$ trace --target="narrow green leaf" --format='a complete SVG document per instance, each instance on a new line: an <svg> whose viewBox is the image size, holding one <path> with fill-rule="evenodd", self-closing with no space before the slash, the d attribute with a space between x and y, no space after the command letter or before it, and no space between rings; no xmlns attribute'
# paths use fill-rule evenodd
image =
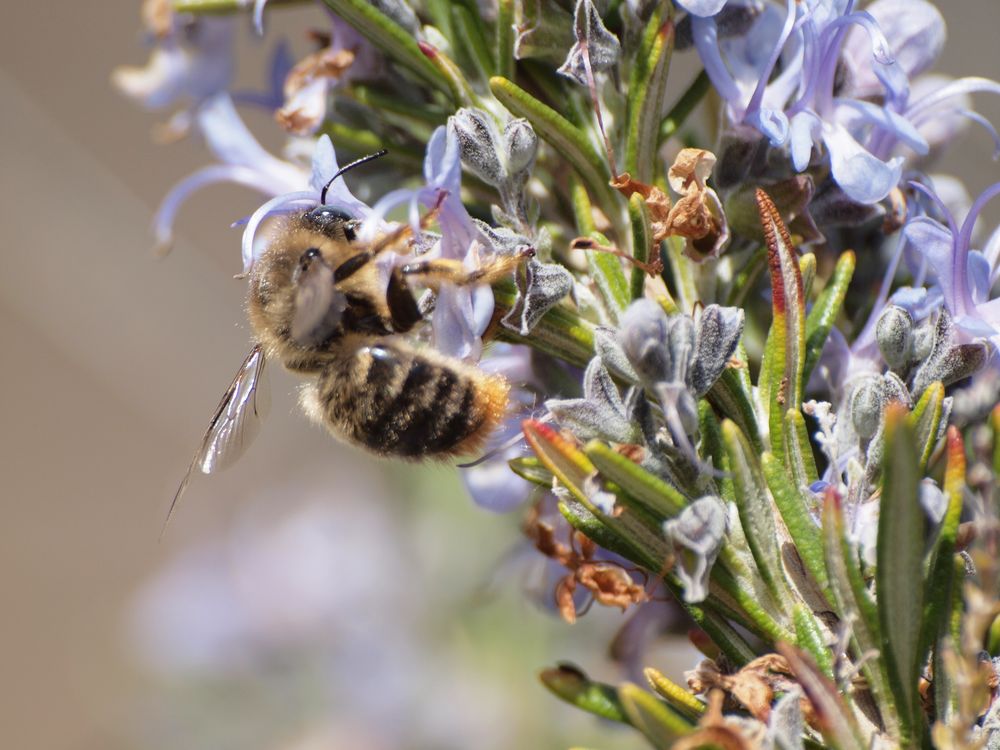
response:
<svg viewBox="0 0 1000 750"><path fill-rule="evenodd" d="M515 64L514 49L514 14L515 0L499 0L497 9L496 30L496 69L497 75L510 80L514 80L514 68Z"/></svg>
<svg viewBox="0 0 1000 750"><path fill-rule="evenodd" d="M771 503L755 452L745 437L731 420L723 420L722 432L735 488L736 502L742 526L758 569L770 592L780 606L788 605L792 600L792 594L782 566L778 535Z"/></svg>
<svg viewBox="0 0 1000 750"><path fill-rule="evenodd" d="M802 379L807 381L822 351L833 325L841 310L855 267L856 260L853 251L846 251L839 257L832 277L817 299L807 317L805 334L806 340L806 353Z"/></svg>
<svg viewBox="0 0 1000 750"><path fill-rule="evenodd" d="M631 288L622 268L622 264L618 257L610 253L593 250L587 252L587 257L589 272L596 285L599 293L614 321L616 321L628 306L631 300ZM610 244L607 239L599 233L595 232L591 236L598 244L606 246Z"/></svg>
<svg viewBox="0 0 1000 750"><path fill-rule="evenodd" d="M764 450L763 442L757 428L757 418L748 384L746 352L741 342L735 355L744 363L739 368L727 367L706 396L709 402L723 417L731 420L739 427L741 432L749 438L758 454Z"/></svg>
<svg viewBox="0 0 1000 750"><path fill-rule="evenodd" d="M324 0L327 6L352 26L375 47L439 91L447 92L454 99L451 83L447 81L441 70L422 52L417 40L404 29L366 0Z"/></svg>
<svg viewBox="0 0 1000 750"><path fill-rule="evenodd" d="M689 314L695 309L695 305L700 302L693 269L693 263L684 255L685 239L675 235L667 238L664 243L666 251L665 256L671 272L675 286L673 297L676 301L680 311Z"/></svg>
<svg viewBox="0 0 1000 750"><path fill-rule="evenodd" d="M834 680L833 655L822 630L816 618L810 610L801 604L797 604L793 611L793 620L795 627L797 646L811 655L825 676L830 680Z"/></svg>
<svg viewBox="0 0 1000 750"><path fill-rule="evenodd" d="M672 3L660 3L648 22L632 67L628 90L627 110L625 117L627 125L626 138L625 169L641 182L650 183L653 177L657 144L667 88L667 81L673 49L674 36Z"/></svg>
<svg viewBox="0 0 1000 750"><path fill-rule="evenodd" d="M822 590L827 591L830 586L825 563L823 544L820 530L812 518L800 492L792 484L789 477L780 463L772 454L767 452L762 455L762 470L776 505L787 529L806 568Z"/></svg>
<svg viewBox="0 0 1000 750"><path fill-rule="evenodd" d="M643 550L633 544L615 530L606 525L595 515L579 502L568 500L558 504L559 511L571 526L582 533L602 548L644 567L648 570L662 569L662 560L651 557ZM678 587L665 577L664 581L672 591L679 591Z"/></svg>
<svg viewBox="0 0 1000 750"><path fill-rule="evenodd" d="M354 152L360 155L377 151L385 146L385 142L376 134L370 130L354 128L346 125L328 120L322 126L319 132L329 135L336 147L346 153ZM423 154L404 146L394 145L392 152L392 162L402 167L410 167L421 168L423 161Z"/></svg>
<svg viewBox="0 0 1000 750"><path fill-rule="evenodd" d="M878 532L876 581L878 613L882 631L882 652L887 664L891 687L896 697L901 723L901 741L905 746L921 737L923 719L917 687L925 654L920 649L919 625L923 610L923 556L925 533L925 514L918 500L920 476L918 449L913 431L905 418L904 409L890 406L886 411L885 452L882 490Z"/></svg>
<svg viewBox="0 0 1000 750"><path fill-rule="evenodd" d="M785 413L789 409L801 409L802 380L805 352L805 314L802 277L797 255L778 210L765 192L757 189L756 198L767 247L772 294L772 325L767 338L759 385L762 397L768 405L771 450L780 458L784 458Z"/></svg>
<svg viewBox="0 0 1000 750"><path fill-rule="evenodd" d="M650 252L653 247L652 233L647 206L641 195L635 193L630 197L628 206L632 233L632 255L638 261L645 263L650 261ZM646 273L643 269L637 266L633 266L631 274L631 299L635 300L644 296ZM655 252L659 250L658 243Z"/></svg>
<svg viewBox="0 0 1000 750"><path fill-rule="evenodd" d="M711 82L706 72L702 70L685 91L663 120L659 132L659 144L675 135L683 125L687 118L711 89Z"/></svg>
<svg viewBox="0 0 1000 750"><path fill-rule="evenodd" d="M776 619L780 614L780 608L757 573L741 565L741 559L736 552L733 543L727 543L720 552L720 556L712 570L711 579L717 606L719 591L732 599L733 608L735 612L743 611L734 619L766 642L772 644L785 640L789 641L794 640L794 634L783 624Z"/></svg>
<svg viewBox="0 0 1000 750"><path fill-rule="evenodd" d="M650 512L662 519L672 518L681 512L688 503L687 499L676 489L658 477L650 473L626 457L616 452L600 441L594 440L585 446L584 452L602 475L619 486L624 491L643 503Z"/></svg>
<svg viewBox="0 0 1000 750"><path fill-rule="evenodd" d="M581 178L591 195L595 197L607 213L621 202L608 183L611 177L608 167L603 157L598 154L584 133L553 109L535 98L506 78L497 76L490 79L490 88L495 97L515 116L527 118L539 136L553 147L572 167Z"/></svg>
<svg viewBox="0 0 1000 750"><path fill-rule="evenodd" d="M691 722L672 710L659 698L631 683L625 683L618 688L619 703L632 725L638 729L657 750L667 750L677 739L693 730L693 726Z"/></svg>
<svg viewBox="0 0 1000 750"><path fill-rule="evenodd" d="M609 514L596 507L584 489L587 478L596 473L596 468L585 454L549 425L532 420L524 420L523 429L528 444L542 462L581 505L607 527L625 540L631 546L642 553L638 556L631 554L630 559L658 574L664 563L670 556L670 548L659 529L652 529L646 519L625 506L616 507L616 513Z"/></svg>
<svg viewBox="0 0 1000 750"><path fill-rule="evenodd" d="M856 656L877 653L881 650L881 632L876 605L869 594L859 569L856 551L848 538L840 499L834 490L829 490L824 502L822 517L823 547L830 586L840 619L851 623L851 634ZM897 735L899 722L896 714L894 697L890 689L884 659L869 659L863 662L862 671L881 710L882 716L891 735Z"/></svg>
<svg viewBox="0 0 1000 750"><path fill-rule="evenodd" d="M452 6L452 17L455 30L454 36L446 37L453 40L454 44L461 44L470 61L474 64L483 81L487 80L496 72L495 68L494 57L487 41L486 32L482 17L478 11L474 11L466 5L455 2Z"/></svg>
<svg viewBox="0 0 1000 750"><path fill-rule="evenodd" d="M817 264L815 255L811 253L805 253L799 259L799 269L802 280L803 296L803 300L809 299L816 274Z"/></svg>
<svg viewBox="0 0 1000 750"><path fill-rule="evenodd" d="M955 552L965 489L966 462L965 449L961 434L955 426L949 426L947 436L947 460L944 479L944 490L948 503L931 554L926 588L920 654L934 648L936 664L950 636L950 629L956 603ZM939 678L947 679L947 670L939 671L935 669L934 692L943 707L952 705L955 700L954 696L937 684ZM961 609L961 597L957 603Z"/></svg>
<svg viewBox="0 0 1000 750"><path fill-rule="evenodd" d="M800 409L792 408L787 411L785 417L785 460L786 466L800 491L812 485L818 478L818 473L804 418Z"/></svg>
<svg viewBox="0 0 1000 750"><path fill-rule="evenodd" d="M508 461L508 465L515 474L528 481L543 487L551 489L553 477L552 472L545 467L537 457L525 456L513 459Z"/></svg>
<svg viewBox="0 0 1000 750"><path fill-rule="evenodd" d="M585 187L577 178L570 176L570 193L574 219L579 236L590 236L597 231L594 220L592 203Z"/></svg>
<svg viewBox="0 0 1000 750"><path fill-rule="evenodd" d="M543 670L540 674L541 683L559 698L587 712L609 720L627 724L630 722L618 696L618 692L614 687L590 680L583 671L572 665L562 664L554 668Z"/></svg>
<svg viewBox="0 0 1000 750"><path fill-rule="evenodd" d="M690 691L675 683L660 672L654 668L649 667L644 670L644 675L654 691L663 698L675 709L690 719L696 720L706 712L706 705L695 697Z"/></svg>
<svg viewBox="0 0 1000 750"><path fill-rule="evenodd" d="M710 404L705 398L698 402L699 416L699 430L701 438L700 452L703 457L709 461L719 474L715 482L719 489L719 493L725 500L735 501L731 475L728 471L728 462L722 437L721 427Z"/></svg>
<svg viewBox="0 0 1000 750"><path fill-rule="evenodd" d="M703 608L692 605L684 605L686 610L695 622L708 636L712 642L731 663L738 667L743 667L759 655L747 642L745 636L733 627L727 617L708 608Z"/></svg>
<svg viewBox="0 0 1000 750"><path fill-rule="evenodd" d="M921 475L926 467L938 438L943 410L943 402L945 395L944 387L939 381L927 387L913 410L907 417L907 422L914 432L914 438L919 451L919 470Z"/></svg>
<svg viewBox="0 0 1000 750"><path fill-rule="evenodd" d="M381 113L387 113L400 123L408 123L406 134L420 140L421 129L427 132L427 137L422 139L427 141L434 127L445 124L451 111L431 103L423 103L418 107L400 99L396 93L389 93L374 86L361 83L351 83L348 87L342 90L361 104ZM417 165L422 167L423 152L414 150ZM339 124L327 120L323 126L328 127ZM392 152L395 159L398 153L398 147L394 146ZM375 138L379 138L367 130ZM340 143L335 141L339 148Z"/></svg>

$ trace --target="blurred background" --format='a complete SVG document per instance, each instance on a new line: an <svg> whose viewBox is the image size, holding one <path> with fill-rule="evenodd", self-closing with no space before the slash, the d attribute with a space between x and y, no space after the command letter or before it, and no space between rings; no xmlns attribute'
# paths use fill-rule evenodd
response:
<svg viewBox="0 0 1000 750"><path fill-rule="evenodd" d="M155 147L150 132L165 115L143 113L110 89L109 74L117 64L145 64L138 2L6 4L0 26L0 223L4 238L0 267L0 337L4 343L0 443L0 596L0 742L6 747L76 750L127 748L382 748L633 747L631 738L563 706L539 685L536 671L559 660L574 661L599 677L615 675L602 649L624 620L617 611L594 610L572 627L538 606L540 569L519 555L518 516L496 516L471 505L450 467L392 467L336 443L304 420L297 411L293 379L272 367L273 412L252 449L233 471L193 483L161 543L157 539L170 500L217 402L248 349L236 233L228 225L258 205L258 196L236 187L211 188L183 207L173 254L155 260L149 226L152 211L170 185L205 162L205 154L194 140ZM938 71L1000 78L994 0L941 0L937 4L949 21L949 39ZM299 51L316 8L270 10L266 45L246 33L240 40L240 81L259 88L274 39L285 34ZM964 176L973 194L1000 178L986 133L973 127L946 157L945 171ZM653 652L650 662L677 680L696 657L682 645ZM249 116L251 129L271 148L281 141L273 123ZM1000 105L983 97L978 111L1000 123Z"/></svg>

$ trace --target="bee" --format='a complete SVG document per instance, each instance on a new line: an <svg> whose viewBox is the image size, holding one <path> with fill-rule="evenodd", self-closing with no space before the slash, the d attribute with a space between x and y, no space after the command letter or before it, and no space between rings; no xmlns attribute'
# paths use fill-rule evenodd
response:
<svg viewBox="0 0 1000 750"><path fill-rule="evenodd" d="M173 501L168 519L195 471L210 474L232 464L255 437L268 406L263 379L267 359L278 359L286 369L307 379L300 391L300 404L306 415L337 437L377 455L408 460L445 459L479 450L505 413L509 386L501 376L487 374L476 366L416 344L407 335L424 320L411 285L436 290L445 282L458 285L489 284L511 274L534 251L496 257L470 272L457 260L420 258L404 264L376 262L387 254L409 255L413 238L409 225L366 242L359 239L360 224L348 214L325 203L326 188L317 207L280 218L265 250L250 269L247 311L255 343L223 397ZM383 152L344 166L334 178ZM438 210L434 208L420 223L428 225Z"/></svg>

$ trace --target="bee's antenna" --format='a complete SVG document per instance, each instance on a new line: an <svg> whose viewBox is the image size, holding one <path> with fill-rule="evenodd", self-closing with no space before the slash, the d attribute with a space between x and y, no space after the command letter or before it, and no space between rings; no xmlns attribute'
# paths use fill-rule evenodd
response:
<svg viewBox="0 0 1000 750"><path fill-rule="evenodd" d="M340 168L336 173L326 184L321 191L320 202L322 205L326 205L326 199L327 193L333 181L348 171L360 165L386 155L388 152L385 148L378 151L360 158Z"/></svg>

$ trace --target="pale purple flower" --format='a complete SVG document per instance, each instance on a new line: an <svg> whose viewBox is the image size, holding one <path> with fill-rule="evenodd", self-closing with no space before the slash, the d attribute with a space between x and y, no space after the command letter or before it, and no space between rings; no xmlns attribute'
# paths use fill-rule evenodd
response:
<svg viewBox="0 0 1000 750"><path fill-rule="evenodd" d="M1000 194L1000 182L987 189L977 198L960 226L946 209L941 205L948 227L923 215L911 220L903 229L904 236L925 259L934 273L943 303L953 318L961 336L967 340L978 337L989 338L995 346L1000 345L1000 298L990 299L990 291L1000 276L1000 228L994 231L982 251L971 248L973 230L980 213L988 201Z"/></svg>
<svg viewBox="0 0 1000 750"><path fill-rule="evenodd" d="M352 194L342 179L331 180L339 169L335 151L329 136L323 135L318 140L314 151L311 172L308 176L300 167L297 179L285 183L286 190L270 190L274 197L259 207L250 217L244 229L242 241L242 252L244 272L248 271L258 257L262 249L257 242L257 232L262 222L270 216L320 205L322 192L329 182L325 204L341 209L360 219L370 216L372 210ZM371 226L382 226L380 221Z"/></svg>
<svg viewBox="0 0 1000 750"><path fill-rule="evenodd" d="M1000 91L1000 86L984 78L949 82L915 98L909 80L929 67L939 51L944 37L944 22L937 10L924 0L878 0L863 11L855 10L853 0L788 0L784 16L770 3L745 35L720 41L713 18L693 18L694 41L712 82L727 103L727 113L732 122L752 125L769 139L772 146L787 148L796 171L804 171L813 160L814 146L821 143L829 156L832 177L847 196L858 203L871 204L883 199L900 181L905 158L897 152L902 146L919 156L929 151L928 136L938 143L952 131L942 129L942 121L952 127L960 116L979 122L1000 142L989 123L969 109L963 97L973 91ZM845 63L850 71L845 84L838 79L838 71ZM780 61L780 74L771 78Z"/></svg>
<svg viewBox="0 0 1000 750"><path fill-rule="evenodd" d="M481 254L492 251L461 200L461 165L459 144L454 124L436 128L427 146L423 167L425 186L418 188L402 188L389 192L372 207L371 217L362 228L362 236L372 237L376 233L375 222L380 222L395 207L405 203L408 207L408 219L416 235L420 233L420 206L438 209L437 219L442 235L426 256L461 261L470 272L481 264ZM432 318L432 335L435 348L451 356L473 360L479 359L482 349L481 337L491 319L494 307L493 292L488 285L462 286L446 283L439 289Z"/></svg>
<svg viewBox="0 0 1000 750"><path fill-rule="evenodd" d="M305 168L274 156L263 148L242 121L230 96L223 91L200 104L194 114L195 125L218 162L199 169L173 186L161 203L154 217L154 231L158 245L166 250L172 242L172 230L175 218L182 204L196 191L211 184L229 182L242 185L271 196L303 189L308 185L309 174Z"/></svg>
<svg viewBox="0 0 1000 750"><path fill-rule="evenodd" d="M175 15L171 18L169 30L161 30L145 67L120 66L112 72L112 82L123 93L149 109L161 109L185 101L193 106L228 88L234 73L233 42L235 18L203 16L192 21L188 18L179 18Z"/></svg>
<svg viewBox="0 0 1000 750"><path fill-rule="evenodd" d="M377 51L356 29L332 12L327 14L330 21L329 35L330 41L326 47L301 61L289 71L290 75L281 81L281 98L275 115L287 130L300 135L315 133L326 119L333 100L333 91L354 80L371 80L382 74L383 58Z"/></svg>

